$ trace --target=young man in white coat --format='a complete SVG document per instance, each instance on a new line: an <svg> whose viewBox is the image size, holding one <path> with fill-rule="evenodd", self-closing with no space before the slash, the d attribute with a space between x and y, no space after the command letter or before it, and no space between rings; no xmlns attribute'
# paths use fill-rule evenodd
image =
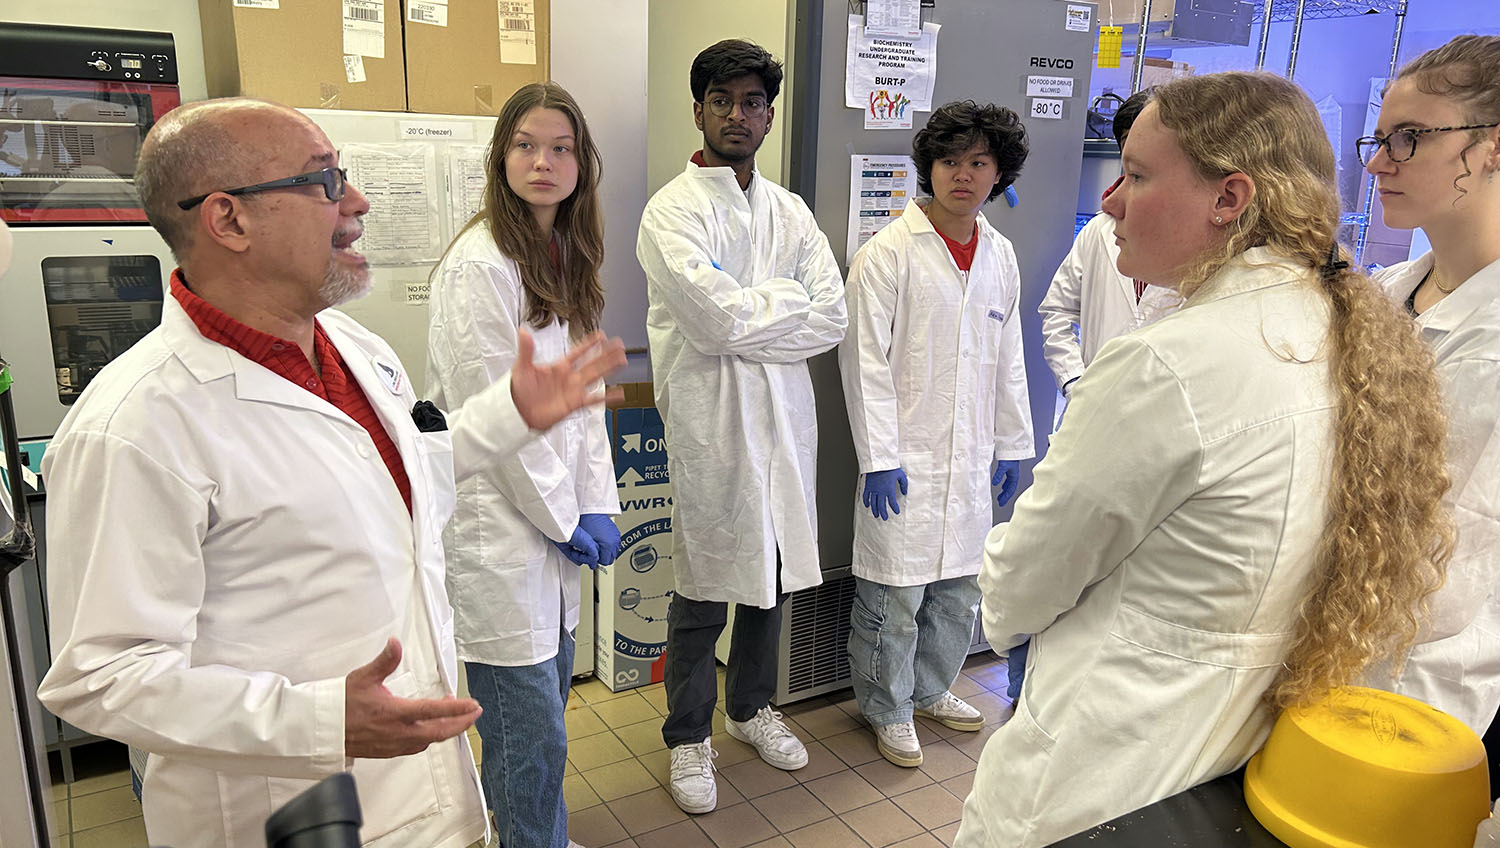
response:
<svg viewBox="0 0 1500 848"><path fill-rule="evenodd" d="M416 398L400 362L385 341L330 307L369 291L368 263L354 248L369 204L338 167L336 150L318 127L294 109L237 98L189 104L158 120L143 144L136 176L147 215L178 258L159 327L101 371L63 422L42 464L49 491L48 597L54 661L39 690L42 703L71 724L150 752L142 802L148 842L180 848L258 848L269 813L322 778L349 769L359 782L364 845L464 847L489 838L483 801L465 731L480 713L475 701L455 698L456 664L440 534L454 506L454 480L473 475L590 400L589 387L624 356L614 342L590 365L578 356L541 368L532 366L529 338L512 374L446 417Z"/></svg>
<svg viewBox="0 0 1500 848"><path fill-rule="evenodd" d="M1068 398L1074 383L1107 341L1139 328L1176 310L1180 300L1172 290L1150 285L1121 274L1116 266L1120 250L1115 241L1115 219L1100 211L1079 232L1071 248L1058 269L1038 309L1042 320L1044 356L1061 392ZM1119 147L1123 150L1132 124L1150 99L1150 89L1133 94L1118 110L1113 121L1113 132ZM1118 179L1103 196L1107 198L1120 184Z"/></svg>
<svg viewBox="0 0 1500 848"><path fill-rule="evenodd" d="M671 793L678 806L690 813L707 813L717 805L710 738L716 697L714 646L726 622L728 603L737 604L726 684L727 734L754 746L766 763L789 771L807 764L807 751L768 704L775 688L781 604L788 593L820 584L815 493L816 427L813 392L806 360L837 345L847 328L842 279L828 244L803 200L758 174L754 157L772 123L783 70L767 51L749 42L729 40L711 46L695 57L690 74L694 118L704 145L681 174L652 197L643 214L637 253L648 279L648 333L658 406L663 414L673 488L674 563L677 592L669 608L665 678L668 710L662 734L671 752Z"/></svg>
<svg viewBox="0 0 1500 848"><path fill-rule="evenodd" d="M919 186L932 199L908 202L903 214L859 249L851 266L847 289L850 328L838 356L859 466L862 509L856 509L853 560L856 589L848 647L853 686L861 711L874 728L880 753L897 766L915 767L923 763L913 713L958 730L978 731L985 716L949 691L972 641L984 540L993 523L990 486L1001 487L996 502L1004 505L1016 494L1021 460L1035 455L1019 313L1020 275L1012 244L989 224L979 210L1014 182L1029 152L1024 127L1010 109L964 101L940 106L912 142Z"/></svg>

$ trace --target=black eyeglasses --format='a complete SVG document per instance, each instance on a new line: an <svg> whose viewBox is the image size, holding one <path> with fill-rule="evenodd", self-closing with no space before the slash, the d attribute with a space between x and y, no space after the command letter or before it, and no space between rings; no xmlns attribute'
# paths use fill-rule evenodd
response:
<svg viewBox="0 0 1500 848"><path fill-rule="evenodd" d="M764 115L769 104L765 97L751 95L738 102L741 115L747 118L756 118ZM717 117L724 118L729 116L733 111L737 101L727 95L715 95L706 99L704 104L709 111Z"/></svg>
<svg viewBox="0 0 1500 848"><path fill-rule="evenodd" d="M1372 136L1362 137L1356 140L1356 150L1362 164L1368 165L1380 147L1385 146L1389 160L1394 163L1406 162L1414 155L1419 136L1432 133L1494 128L1500 124L1490 124L1416 129L1410 128L1397 130L1384 137Z"/></svg>
<svg viewBox="0 0 1500 848"><path fill-rule="evenodd" d="M243 187L215 191L177 202L180 209L187 210L201 203L214 193L222 193L234 196L280 189L321 184L327 200L337 202L344 197L348 174L344 168L331 167L286 178Z"/></svg>

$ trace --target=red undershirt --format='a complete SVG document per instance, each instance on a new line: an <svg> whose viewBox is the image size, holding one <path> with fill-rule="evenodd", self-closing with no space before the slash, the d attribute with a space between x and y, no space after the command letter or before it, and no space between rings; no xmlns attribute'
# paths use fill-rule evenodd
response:
<svg viewBox="0 0 1500 848"><path fill-rule="evenodd" d="M961 244L941 232L934 227L934 231L938 233L943 240L955 262L960 270L966 272L970 271L977 248L978 241L977 236L977 221L975 222L973 234L967 244Z"/></svg>
<svg viewBox="0 0 1500 848"><path fill-rule="evenodd" d="M321 378L296 343L254 329L230 317L192 292L177 269L172 274L170 291L204 337L225 346L334 405L366 430L376 447L410 513L412 507L410 482L403 465L400 454L359 384L347 374L344 361L320 324L314 321L314 350L322 371Z"/></svg>

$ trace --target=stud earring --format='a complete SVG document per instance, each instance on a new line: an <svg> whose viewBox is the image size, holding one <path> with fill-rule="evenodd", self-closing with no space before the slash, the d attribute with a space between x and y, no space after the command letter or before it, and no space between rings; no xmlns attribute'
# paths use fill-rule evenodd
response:
<svg viewBox="0 0 1500 848"><path fill-rule="evenodd" d="M1218 224L1222 224L1223 220L1222 216L1216 216L1215 219L1215 223Z"/></svg>

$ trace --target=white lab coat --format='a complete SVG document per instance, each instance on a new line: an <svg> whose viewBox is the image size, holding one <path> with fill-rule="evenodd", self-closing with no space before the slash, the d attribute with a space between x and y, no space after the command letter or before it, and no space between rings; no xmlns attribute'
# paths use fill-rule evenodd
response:
<svg viewBox="0 0 1500 848"><path fill-rule="evenodd" d="M695 600L726 601L770 609L776 602L776 555L780 550L782 590L791 592L820 584L815 491L817 428L813 391L806 360L837 345L847 324L842 279L828 243L803 200L755 172L747 199L729 167L708 168L689 163L685 171L652 196L643 213L636 252L648 278L648 333L658 407L663 414L673 495L674 564L678 593Z"/></svg>
<svg viewBox="0 0 1500 848"><path fill-rule="evenodd" d="M459 659L499 666L533 666L556 657L561 632L578 627L580 570L550 542L570 539L583 513L618 514L620 508L602 408L578 410L509 457L459 485L456 514L443 534L448 566L447 588L454 608ZM516 358L517 328L526 322L525 291L515 262L500 252L485 225L468 228L454 242L432 279L429 326L427 390L439 408L458 407L508 373ZM532 328L536 362L553 362L567 355L570 335L565 321Z"/></svg>
<svg viewBox="0 0 1500 848"><path fill-rule="evenodd" d="M993 459L1018 460L1035 456L1019 314L1020 275L1012 244L981 216L977 220L978 240L970 272L960 271L943 240L916 201L909 201L902 215L861 247L852 262L846 292L851 326L838 352L845 398L861 475L855 495L863 491L863 474L901 467L908 477L909 491L901 500L901 512L881 521L860 503L855 508L853 570L858 577L893 586L912 586L979 573L985 535L993 523L990 479Z"/></svg>
<svg viewBox="0 0 1500 848"><path fill-rule="evenodd" d="M1445 499L1454 512L1458 538L1445 585L1428 600L1431 618L1397 681L1390 679L1388 667L1372 669L1365 684L1414 697L1447 712L1483 736L1500 707L1500 277L1500 261L1481 270L1416 319L1421 335L1433 350L1449 404L1449 468L1453 483ZM1392 298L1404 304L1432 267L1431 253L1414 261L1389 267L1376 277Z"/></svg>
<svg viewBox="0 0 1500 848"><path fill-rule="evenodd" d="M991 531L980 576L985 631L994 649L1005 652L1032 634L1025 686L1012 719L986 743L956 841L957 848L1040 847L1235 769L1261 745L1273 718L1261 700L1286 654L1315 563L1332 465L1336 396L1329 383L1326 337L1330 313L1310 271L1282 264L1266 248L1255 248L1216 275L1175 315L1109 343L1075 386L1072 408L1009 521Z"/></svg>
<svg viewBox="0 0 1500 848"><path fill-rule="evenodd" d="M440 535L453 509L454 481L518 447L529 435L509 395L509 379L448 417L449 432L419 433L410 415L416 396L388 344L334 309L318 317L400 452L413 494L410 515L369 433L330 403L202 335L173 297L164 298L162 325L104 369L64 420L43 461L48 494L48 598L54 661L38 692L43 703L66 722L152 752L143 787L148 841L177 848L263 847L266 816L317 780L352 767L361 797L365 845L464 847L487 834L487 817L467 740L462 734L408 758L345 760L344 677L376 656L391 635L403 638L403 662L384 685L400 697L433 698L455 694L457 673Z"/></svg>
<svg viewBox="0 0 1500 848"><path fill-rule="evenodd" d="M1182 301L1174 290L1149 285L1137 302L1133 280L1117 270L1119 250L1115 242L1115 220L1109 215L1100 211L1081 230L1058 269L1038 309L1041 316L1044 356L1060 388L1083 373L1108 340L1139 328L1176 310Z"/></svg>

